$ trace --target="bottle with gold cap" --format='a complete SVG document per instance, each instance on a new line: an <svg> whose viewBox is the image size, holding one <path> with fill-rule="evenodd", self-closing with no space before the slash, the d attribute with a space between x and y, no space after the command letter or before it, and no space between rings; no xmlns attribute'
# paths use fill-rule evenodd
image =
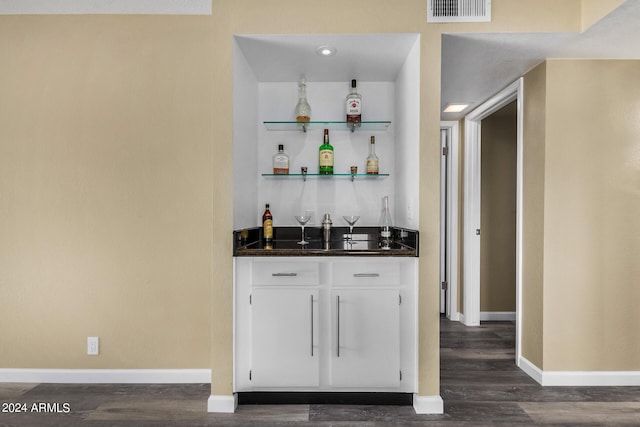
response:
<svg viewBox="0 0 640 427"><path fill-rule="evenodd" d="M267 203L262 217L263 235L264 242L265 246L271 246L273 241L273 217L270 211L270 207L268 203Z"/></svg>

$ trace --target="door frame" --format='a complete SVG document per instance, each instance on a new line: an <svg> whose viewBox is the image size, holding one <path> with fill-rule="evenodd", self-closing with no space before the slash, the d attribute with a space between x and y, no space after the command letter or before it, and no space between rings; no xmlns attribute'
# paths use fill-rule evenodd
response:
<svg viewBox="0 0 640 427"><path fill-rule="evenodd" d="M480 219L481 205L481 121L513 101L517 101L517 172L516 195L516 350L516 364L519 364L521 349L522 299L522 233L523 159L523 78L520 78L479 106L465 117L464 132L464 190L463 205L464 219L463 230L464 242L463 257L464 279L463 314L460 319L466 326L478 326L480 322L480 253L481 223Z"/></svg>
<svg viewBox="0 0 640 427"><path fill-rule="evenodd" d="M458 265L459 205L458 201L459 187L459 121L441 121L439 130L447 132L448 138L448 152L446 157L441 151L442 162L446 162L446 169L441 167L441 183L448 182L447 187L441 186L441 192L446 188L446 201L447 207L443 206L443 201L441 197L441 213L440 230L441 238L440 253L441 261L440 282L447 281L448 285L445 291L446 297L445 315L448 319L454 321L460 321L460 314L458 308ZM447 263L446 269L450 276L445 278L444 265L445 259ZM450 226L445 228L445 220ZM441 150L445 148L441 144Z"/></svg>

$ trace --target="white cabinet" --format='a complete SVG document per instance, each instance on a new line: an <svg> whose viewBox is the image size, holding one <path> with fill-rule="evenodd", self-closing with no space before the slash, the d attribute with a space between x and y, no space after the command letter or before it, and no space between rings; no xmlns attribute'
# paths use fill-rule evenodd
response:
<svg viewBox="0 0 640 427"><path fill-rule="evenodd" d="M351 387L355 385L363 387L398 387L400 383L400 329L399 320L400 304L398 290L390 289L381 290L340 289L332 291L332 300L335 304L334 311L335 344L331 365L331 385L337 387Z"/></svg>
<svg viewBox="0 0 640 427"><path fill-rule="evenodd" d="M356 257L236 257L235 261L234 322L234 391L377 391L416 392L416 387L416 262L416 258L378 258L366 260Z"/></svg>
<svg viewBox="0 0 640 427"><path fill-rule="evenodd" d="M319 263L315 262L307 262L303 261L299 262L289 261L274 260L267 262L255 261L252 265L252 278L251 282L253 286L268 285L319 285Z"/></svg>
<svg viewBox="0 0 640 427"><path fill-rule="evenodd" d="M318 320L317 304L318 300L318 289L282 288L257 288L252 290L251 299L251 356L252 364L250 378L255 387L284 387L288 386L301 387L315 387L319 385L319 355L316 348Z"/></svg>
<svg viewBox="0 0 640 427"><path fill-rule="evenodd" d="M338 262L334 263L332 271L332 284L335 286L349 286L349 285L370 287L375 286L400 286L400 262L358 261L349 262Z"/></svg>

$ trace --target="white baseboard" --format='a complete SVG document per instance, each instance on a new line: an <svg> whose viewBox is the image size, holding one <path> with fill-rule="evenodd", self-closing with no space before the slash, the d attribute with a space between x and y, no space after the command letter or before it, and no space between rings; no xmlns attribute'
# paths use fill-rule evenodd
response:
<svg viewBox="0 0 640 427"><path fill-rule="evenodd" d="M480 312L480 321L516 321L516 312Z"/></svg>
<svg viewBox="0 0 640 427"><path fill-rule="evenodd" d="M211 395L208 400L208 412L215 413L234 413L238 405L237 400L237 394L234 393L233 395Z"/></svg>
<svg viewBox="0 0 640 427"><path fill-rule="evenodd" d="M592 387L605 386L640 386L640 371L543 371L525 358L521 356L520 361L520 368L537 382L543 386L588 386Z"/></svg>
<svg viewBox="0 0 640 427"><path fill-rule="evenodd" d="M211 369L205 369L18 369L6 368L0 370L0 382L56 383L211 383Z"/></svg>
<svg viewBox="0 0 640 427"><path fill-rule="evenodd" d="M413 400L413 406L416 414L444 414L444 404L443 400L440 395L430 396L421 396L414 393Z"/></svg>
<svg viewBox="0 0 640 427"><path fill-rule="evenodd" d="M455 321L459 322L461 319L462 314L456 311L451 313L449 319L451 321Z"/></svg>
<svg viewBox="0 0 640 427"><path fill-rule="evenodd" d="M459 322L466 326L478 326L480 325L479 321L478 323L469 322L467 318L463 313L459 313Z"/></svg>
<svg viewBox="0 0 640 427"><path fill-rule="evenodd" d="M518 367L533 379L540 384L542 384L543 378L543 372L537 366L532 363L527 359L523 357L520 357Z"/></svg>
<svg viewBox="0 0 640 427"><path fill-rule="evenodd" d="M516 312L480 312L480 321L516 321ZM454 319L453 314L450 320L454 320L459 321L466 326L479 326L479 324L472 323L468 323L466 318L463 313L456 313L456 319Z"/></svg>

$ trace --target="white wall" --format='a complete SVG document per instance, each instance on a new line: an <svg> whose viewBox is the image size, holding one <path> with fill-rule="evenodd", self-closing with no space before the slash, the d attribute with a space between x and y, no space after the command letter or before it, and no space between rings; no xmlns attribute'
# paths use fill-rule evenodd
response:
<svg viewBox="0 0 640 427"><path fill-rule="evenodd" d="M394 224L403 227L414 229L418 229L419 223L419 205L419 185L420 125L420 39L418 38L399 73L396 82L395 122L396 126L396 151L395 155L396 167L396 197L393 209L397 220Z"/></svg>
<svg viewBox="0 0 640 427"><path fill-rule="evenodd" d="M300 211L311 210L314 214L309 226L318 226L324 213L331 213L334 226L347 226L342 215L361 215L357 226L378 226L380 219L383 196L389 195L393 225L418 229L420 86L420 40L417 39L395 81L358 81L358 91L363 95L363 121L392 121L386 130L369 131L360 129L353 133L347 130L330 130L330 141L334 148L335 157L334 174L348 173L351 165L358 166L358 172L365 173L370 137L376 137L376 152L380 160L380 173L390 176L374 178L358 177L353 181L348 177L308 177L306 181L299 177L278 178L261 176L272 173L272 157L281 143L290 158L290 173L300 173L300 166L306 166L310 175L318 172L318 149L323 139L323 130L298 131L271 131L263 125L263 121L295 121L294 109L297 102L298 88L297 82L259 82L240 48L234 44L234 229L259 226L265 203L270 204L275 226L297 226L294 216ZM312 109L312 121L343 121L345 97L350 87L350 81L318 82L307 82L307 97Z"/></svg>
<svg viewBox="0 0 640 427"><path fill-rule="evenodd" d="M302 178L286 179L257 176L259 209L255 212L256 224L259 223L265 203L270 203L275 226L298 225L293 216L299 210L310 210L315 213L310 225L319 225L323 214L330 212L334 226L346 225L342 215L361 215L358 226L378 225L382 206L382 196L389 195L393 203L395 191L395 125L393 124L386 130L373 132L358 130L353 133L347 130L329 130L330 142L334 149L334 173L349 173L350 165L357 165L359 173L364 173L370 138L373 134L376 138L376 151L380 161L380 173L391 175L374 179L359 177L352 182L349 177L308 177L305 183ZM269 131L262 125L262 121L294 120L294 109L297 102L297 82L281 83L259 83L258 169L260 174L272 172L272 156L277 150L278 144L284 144L285 151L290 157L290 173L299 173L301 166L308 166L308 173L318 173L318 150L323 140L323 130L303 131ZM312 120L344 121L344 101L351 82L312 82L307 84L307 97L312 109ZM363 120L389 120L394 122L395 84L391 82L358 82L358 91L363 95Z"/></svg>
<svg viewBox="0 0 640 427"><path fill-rule="evenodd" d="M259 208L257 200L258 188L255 184L258 174L257 154L256 145L257 141L258 113L257 103L258 95L258 84L256 78L248 64L244 55L234 41L233 65L234 69L233 90L233 163L234 225L235 230L243 228L256 226L255 216Z"/></svg>

